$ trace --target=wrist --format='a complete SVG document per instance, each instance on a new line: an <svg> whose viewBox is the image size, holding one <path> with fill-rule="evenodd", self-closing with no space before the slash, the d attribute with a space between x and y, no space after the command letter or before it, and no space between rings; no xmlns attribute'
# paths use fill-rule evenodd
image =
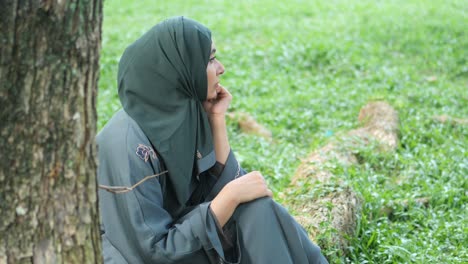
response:
<svg viewBox="0 0 468 264"><path fill-rule="evenodd" d="M226 113L211 113L207 115L209 116L208 117L210 121L225 121L226 117Z"/></svg>
<svg viewBox="0 0 468 264"><path fill-rule="evenodd" d="M239 198L235 193L235 192L230 183L229 183L222 189L223 195L224 197L226 202L230 207L237 208L237 207L240 203L240 199Z"/></svg>
<svg viewBox="0 0 468 264"><path fill-rule="evenodd" d="M212 114L211 116L210 114L208 118L212 128L214 129L218 128L222 128L226 126L226 118L225 114Z"/></svg>
<svg viewBox="0 0 468 264"><path fill-rule="evenodd" d="M238 205L238 199L234 196L230 190L227 184L216 197L212 200L210 207L213 213L221 227L223 227L231 217Z"/></svg>

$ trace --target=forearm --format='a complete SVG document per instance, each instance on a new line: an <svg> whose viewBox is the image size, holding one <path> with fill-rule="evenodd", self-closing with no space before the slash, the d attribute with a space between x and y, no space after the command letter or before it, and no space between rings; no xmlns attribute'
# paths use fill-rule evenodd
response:
<svg viewBox="0 0 468 264"><path fill-rule="evenodd" d="M264 178L261 173L257 171L253 171L239 178L237 178L225 185L221 191L213 200L210 206L213 213L216 217L220 225L223 226L229 220L239 204L251 201L265 196L272 197L272 192L268 187Z"/></svg>
<svg viewBox="0 0 468 264"><path fill-rule="evenodd" d="M218 222L221 227L222 227L228 222L238 205L239 204L237 200L229 194L225 187L215 198L211 203L210 207Z"/></svg>
<svg viewBox="0 0 468 264"><path fill-rule="evenodd" d="M228 139L225 115L210 115L209 119L210 119L211 128L213 136L214 145L216 157L217 161L223 164L225 164L230 152L230 147Z"/></svg>

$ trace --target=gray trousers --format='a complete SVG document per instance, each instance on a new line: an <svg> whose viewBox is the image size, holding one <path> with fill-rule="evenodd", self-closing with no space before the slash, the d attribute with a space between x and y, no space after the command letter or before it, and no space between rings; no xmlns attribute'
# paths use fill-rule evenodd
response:
<svg viewBox="0 0 468 264"><path fill-rule="evenodd" d="M283 207L269 198L261 198L239 206L234 213L233 218L237 223L241 257L240 264L302 264L313 263L319 264L328 262L322 254L319 247L313 244L308 237L307 233Z"/></svg>

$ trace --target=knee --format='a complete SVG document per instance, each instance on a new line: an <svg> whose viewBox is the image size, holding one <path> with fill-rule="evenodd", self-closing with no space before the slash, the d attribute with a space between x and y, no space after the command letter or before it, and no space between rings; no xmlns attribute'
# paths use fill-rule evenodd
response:
<svg viewBox="0 0 468 264"><path fill-rule="evenodd" d="M310 250L309 254L313 257L318 257L322 255L320 247L316 246L318 245L313 244L310 248Z"/></svg>
<svg viewBox="0 0 468 264"><path fill-rule="evenodd" d="M308 259L316 261L315 263L328 263L328 262L323 255L319 246L312 244L312 246L308 248L307 252L308 258Z"/></svg>
<svg viewBox="0 0 468 264"><path fill-rule="evenodd" d="M262 197L247 203L242 204L238 207L239 211L246 212L255 212L256 214L271 211L273 206L274 201L269 197Z"/></svg>
<svg viewBox="0 0 468 264"><path fill-rule="evenodd" d="M263 197L247 203L241 204L236 210L234 214L234 218L235 218L240 222L247 221L251 223L259 221L264 221L270 218L273 213L273 207L274 201L269 197Z"/></svg>

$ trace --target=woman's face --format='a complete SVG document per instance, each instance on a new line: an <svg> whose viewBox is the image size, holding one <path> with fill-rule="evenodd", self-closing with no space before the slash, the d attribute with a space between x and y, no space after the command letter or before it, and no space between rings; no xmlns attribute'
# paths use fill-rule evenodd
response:
<svg viewBox="0 0 468 264"><path fill-rule="evenodd" d="M216 99L219 87L219 81L220 83L219 76L224 73L224 67L216 58L216 48L213 42L212 44L210 58L207 67L207 78L208 82L207 99L208 100Z"/></svg>

